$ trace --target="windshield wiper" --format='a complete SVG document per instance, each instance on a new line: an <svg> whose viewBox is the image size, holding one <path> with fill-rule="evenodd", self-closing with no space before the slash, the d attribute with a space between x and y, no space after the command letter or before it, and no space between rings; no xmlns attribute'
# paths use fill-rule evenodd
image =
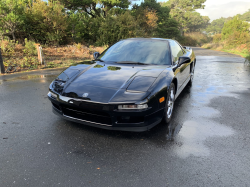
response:
<svg viewBox="0 0 250 187"><path fill-rule="evenodd" d="M103 60L99 59L95 59L95 61L105 62Z"/></svg>
<svg viewBox="0 0 250 187"><path fill-rule="evenodd" d="M145 65L150 65L145 63L140 62L128 61L120 61L115 63L122 64L132 64Z"/></svg>

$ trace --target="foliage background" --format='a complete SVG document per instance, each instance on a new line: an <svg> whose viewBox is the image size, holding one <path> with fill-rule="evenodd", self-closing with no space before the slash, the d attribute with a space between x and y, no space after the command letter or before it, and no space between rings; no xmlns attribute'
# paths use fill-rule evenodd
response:
<svg viewBox="0 0 250 187"><path fill-rule="evenodd" d="M212 42L204 44L203 47L206 48L224 51L240 55L246 58L250 63L250 8L248 11L242 14L239 14L233 17L226 18L222 18L212 21L208 26L205 31L210 35L214 38L213 39Z"/></svg>
<svg viewBox="0 0 250 187"><path fill-rule="evenodd" d="M17 41L23 45L26 38L40 44L45 44L49 46L56 45L56 46L77 43L96 45L109 45L121 39L133 37L157 37L179 39L182 37L184 32L188 32L199 31L207 26L209 22L209 17L200 15L195 9L204 7L205 0L196 0L191 3L187 0L170 0L165 3L157 3L156 0L146 0L139 5L133 4L128 0L50 0L46 1L40 0L0 0L0 40L4 39Z"/></svg>

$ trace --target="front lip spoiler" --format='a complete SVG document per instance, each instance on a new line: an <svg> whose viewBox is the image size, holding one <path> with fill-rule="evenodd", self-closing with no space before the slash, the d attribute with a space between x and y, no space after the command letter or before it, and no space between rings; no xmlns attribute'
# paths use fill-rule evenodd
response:
<svg viewBox="0 0 250 187"><path fill-rule="evenodd" d="M104 124L92 122L75 118L68 116L65 115L60 111L53 106L52 107L53 113L67 120L86 125L103 129L111 130L122 131L139 132L143 132L148 130L152 128L156 125L160 123L162 121L160 120L159 120L147 126L137 127L115 127L111 125Z"/></svg>
<svg viewBox="0 0 250 187"><path fill-rule="evenodd" d="M77 120L78 122L78 120L83 122L96 124L98 125L109 126L113 126L111 125L105 124L93 122L89 121L76 118L68 116L63 114L64 117L69 118L73 120Z"/></svg>

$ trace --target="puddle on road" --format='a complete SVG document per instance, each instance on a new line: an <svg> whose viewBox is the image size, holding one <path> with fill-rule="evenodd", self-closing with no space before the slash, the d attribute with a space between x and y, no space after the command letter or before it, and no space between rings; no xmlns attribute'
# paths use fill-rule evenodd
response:
<svg viewBox="0 0 250 187"><path fill-rule="evenodd" d="M168 141L173 141L178 133L179 133L182 127L182 125L180 123L176 125L173 125L173 122L172 124L170 123L168 127L168 131L166 132L168 132L166 138Z"/></svg>
<svg viewBox="0 0 250 187"><path fill-rule="evenodd" d="M173 120L178 124L177 128L170 129L165 139L174 140L175 143L172 148L176 155L181 158L186 158L190 156L200 157L205 155L205 157L210 155L210 150L214 148L206 146L206 140L211 140L217 137L228 137L238 132L225 124L218 123L216 119L220 119L221 112L215 108L208 106L212 99L220 97L231 97L239 99L240 97L240 93L246 91L250 88L250 68L245 66L243 63L207 63L211 59L217 62L221 60L220 57L208 57L210 58L203 57L201 58L197 57L197 66L194 81L193 88L185 88L184 92L180 96L176 101L175 110L176 114ZM242 62L243 59L237 58L238 61Z"/></svg>
<svg viewBox="0 0 250 187"><path fill-rule="evenodd" d="M195 107L191 108L187 114L180 117L178 116L174 118L167 128L162 128L160 133L156 135L159 137L163 137L158 139L157 144L161 144L162 141L165 142L164 144L167 145L166 143L170 141L174 142L171 149L178 157L184 159L190 156L201 157L201 156L205 157L210 155L210 148L204 143L211 138L220 137L227 137L236 133L232 128L222 124L215 122L213 118L220 117L220 112L212 107L202 106L204 107ZM182 118L187 119L181 124L180 120ZM179 113L183 108L180 108L178 112ZM165 132L165 138L164 134Z"/></svg>
<svg viewBox="0 0 250 187"><path fill-rule="evenodd" d="M41 79L50 78L56 78L57 75L53 75L50 74L46 75L25 75L14 77L7 79L0 80L0 84L4 82L14 81L27 80Z"/></svg>
<svg viewBox="0 0 250 187"><path fill-rule="evenodd" d="M196 157L205 156L209 156L210 152L209 148L204 144L204 143L207 138L214 137L219 137L230 136L234 134L234 132L232 128L216 123L209 121L208 122L204 121L203 123L199 123L195 121L185 121L183 125L181 130L178 135L175 139L176 142L181 142L181 146L175 146L174 151L180 158L186 158L189 156L198 156Z"/></svg>

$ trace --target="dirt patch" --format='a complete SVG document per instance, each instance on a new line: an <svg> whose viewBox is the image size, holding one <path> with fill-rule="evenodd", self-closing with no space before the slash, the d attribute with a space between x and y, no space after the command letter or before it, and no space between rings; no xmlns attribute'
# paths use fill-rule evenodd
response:
<svg viewBox="0 0 250 187"><path fill-rule="evenodd" d="M5 67L6 73L11 73L27 71L38 69L50 68L65 67L73 65L84 61L93 59L93 53L97 51L100 53L104 51L107 47L101 47L87 46L79 44L72 44L74 45L47 47L43 47L42 52L43 50L43 55L46 65L42 64L42 66L38 61L37 56L27 57L23 52L24 47L18 43L10 52L3 51L3 54L2 54Z"/></svg>

